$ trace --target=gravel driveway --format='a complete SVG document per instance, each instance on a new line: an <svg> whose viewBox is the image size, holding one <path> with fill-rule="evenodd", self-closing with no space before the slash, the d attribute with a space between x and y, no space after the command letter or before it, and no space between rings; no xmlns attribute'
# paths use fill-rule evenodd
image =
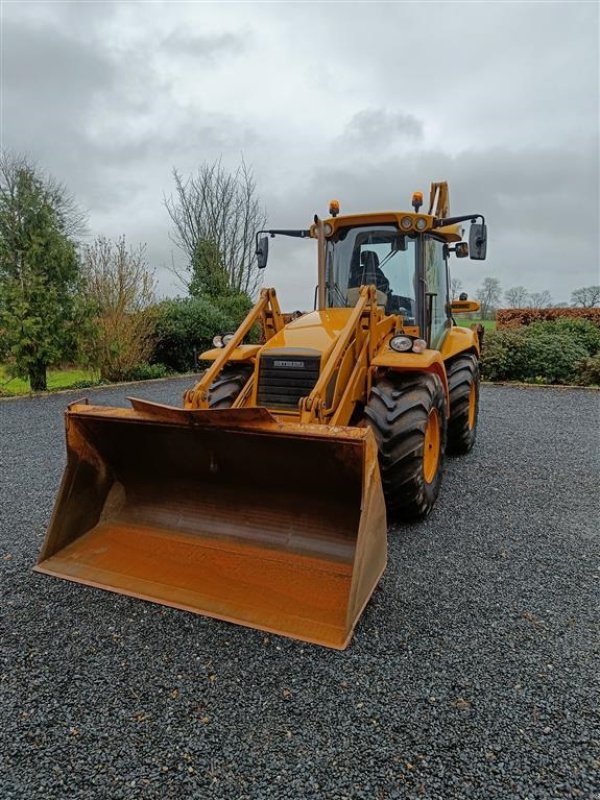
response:
<svg viewBox="0 0 600 800"><path fill-rule="evenodd" d="M390 531L388 568L347 652L335 652L32 573L64 464L62 408L82 393L0 402L0 567L2 599L0 625L0 797L28 800L118 798L354 798L600 798L599 587L598 429L600 392L487 386L483 390L479 441L471 455L449 462L440 499L427 522ZM127 393L176 404L189 379L85 392L96 402L124 405Z"/></svg>

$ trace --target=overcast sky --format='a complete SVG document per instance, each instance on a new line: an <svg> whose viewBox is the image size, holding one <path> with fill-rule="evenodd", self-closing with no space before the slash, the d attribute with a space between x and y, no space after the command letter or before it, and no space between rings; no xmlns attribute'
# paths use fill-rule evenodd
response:
<svg viewBox="0 0 600 800"><path fill-rule="evenodd" d="M599 282L598 196L599 192L599 6L597 2L329 3L31 2L2 2L2 146L26 154L68 186L89 215L90 231L145 242L163 294L182 292L166 267L177 254L169 238L170 222L163 205L163 194L172 192L171 167L176 166L185 174L218 157L233 169L242 157L251 165L272 227L306 227L316 211L325 215L330 197L340 198L343 213L409 208L412 190L428 191L430 180L449 180L452 213L484 212L490 229L487 262L455 261L453 272L473 292L484 275L498 276L504 289L521 283L533 291L550 290L555 301L568 300L573 288ZM273 241L264 283L278 287L284 309L311 307L316 273L314 243L281 239Z"/></svg>

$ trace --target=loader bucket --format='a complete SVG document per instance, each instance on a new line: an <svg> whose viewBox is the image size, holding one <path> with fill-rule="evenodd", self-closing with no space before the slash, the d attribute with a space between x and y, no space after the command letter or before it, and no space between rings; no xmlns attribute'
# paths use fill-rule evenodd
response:
<svg viewBox="0 0 600 800"><path fill-rule="evenodd" d="M75 403L66 413L68 463L36 571L290 637L340 649L347 647L355 626L386 565L386 518L374 439L368 429L279 423L266 409L186 410L132 400L132 410Z"/></svg>

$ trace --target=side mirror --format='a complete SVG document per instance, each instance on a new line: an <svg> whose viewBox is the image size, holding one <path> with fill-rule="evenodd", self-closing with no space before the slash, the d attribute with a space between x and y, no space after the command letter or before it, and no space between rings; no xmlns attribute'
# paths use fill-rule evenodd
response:
<svg viewBox="0 0 600 800"><path fill-rule="evenodd" d="M269 245L269 236L264 236L259 239L257 248L256 252L257 260L257 264L259 269L263 269L267 266Z"/></svg>
<svg viewBox="0 0 600 800"><path fill-rule="evenodd" d="M456 258L463 258L468 257L469 253L469 247L468 243L464 242L458 242L455 246L454 250Z"/></svg>
<svg viewBox="0 0 600 800"><path fill-rule="evenodd" d="M487 228L485 224L481 223L472 223L470 228L469 239L469 248L471 260L485 260L487 247Z"/></svg>

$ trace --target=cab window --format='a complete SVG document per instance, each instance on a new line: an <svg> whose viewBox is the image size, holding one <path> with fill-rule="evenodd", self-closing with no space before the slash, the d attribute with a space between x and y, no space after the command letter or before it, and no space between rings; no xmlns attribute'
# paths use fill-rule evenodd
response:
<svg viewBox="0 0 600 800"><path fill-rule="evenodd" d="M378 304L384 307L387 313L402 314L407 324L415 324L416 304L415 253L415 240L400 233L396 227L383 225L341 229L327 244L327 289L329 306L350 306L356 304L361 285L376 285Z"/></svg>

